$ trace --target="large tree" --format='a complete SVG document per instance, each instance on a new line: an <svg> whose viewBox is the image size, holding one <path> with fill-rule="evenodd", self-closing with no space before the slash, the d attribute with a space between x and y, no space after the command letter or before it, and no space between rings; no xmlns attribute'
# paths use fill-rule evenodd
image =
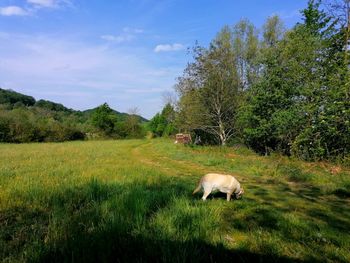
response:
<svg viewBox="0 0 350 263"><path fill-rule="evenodd" d="M246 143L256 150L265 154L273 150L278 150L287 154L294 154L301 158L311 160L343 156L349 152L349 114L350 106L347 97L347 86L348 68L344 63L342 32L331 17L321 9L319 1L309 1L308 7L303 12L303 22L298 24L282 37L277 38L273 28L278 28L275 22L277 18L270 18L265 25L264 40L261 63L262 73L258 81L249 92L248 103L240 110L240 118Z"/></svg>
<svg viewBox="0 0 350 263"><path fill-rule="evenodd" d="M181 122L186 129L195 130L195 129L204 131L213 135L221 145L225 145L230 138L234 135L236 111L237 111L239 99L239 81L236 64L236 57L233 48L233 36L231 28L227 26L222 29L211 43L208 49L197 47L194 50L194 62L189 64L185 72L184 76L179 79L177 86L177 90L180 96L179 106Z"/></svg>
<svg viewBox="0 0 350 263"><path fill-rule="evenodd" d="M253 83L257 80L259 71L259 67L257 59L259 55L259 45L258 32L254 25L250 21L243 19L233 27L233 49L239 80L239 87L241 91L247 90Z"/></svg>

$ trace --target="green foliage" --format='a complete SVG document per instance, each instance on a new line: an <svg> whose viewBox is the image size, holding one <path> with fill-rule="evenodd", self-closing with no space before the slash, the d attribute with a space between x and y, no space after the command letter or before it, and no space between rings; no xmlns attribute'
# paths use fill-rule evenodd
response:
<svg viewBox="0 0 350 263"><path fill-rule="evenodd" d="M1 89L0 87L0 104L16 104L14 103L20 102L24 104L26 106L31 106L35 104L35 100L33 97L24 95L20 93L14 92L16 91Z"/></svg>
<svg viewBox="0 0 350 263"><path fill-rule="evenodd" d="M225 26L207 48L196 46L194 50L194 61L188 65L183 76L179 78L176 88L179 98L176 122L180 129L190 131L201 131L212 136L211 141L222 144L232 137L236 141L244 141L249 147L262 154L268 154L275 151L288 155L293 155L306 160L339 159L345 160L350 152L350 101L349 84L350 76L346 41L347 26L331 13L322 10L321 0L310 0L307 7L302 12L304 21L295 25L291 30L285 31L282 21L276 16L269 17L263 28L260 40L255 28L249 21L243 20L233 27ZM155 122L162 123L162 116L156 115ZM159 125L159 130L164 129L164 125Z"/></svg>
<svg viewBox="0 0 350 263"><path fill-rule="evenodd" d="M104 103L95 110L92 115L91 118L92 125L107 135L111 135L113 133L115 126L116 120L115 116L112 111L112 110L108 105L107 103Z"/></svg>
<svg viewBox="0 0 350 263"><path fill-rule="evenodd" d="M82 140L86 138L142 138L145 134L145 130L141 123L144 119L137 115L133 116L133 121L130 122L129 115L117 112L109 108L107 104L102 105L98 108L82 112L69 109L60 104L44 100L40 100L29 106L25 104L28 96L15 92L4 90L0 90L0 100L8 102L5 104L0 104L0 142L24 143L27 142L59 142L71 140Z"/></svg>
<svg viewBox="0 0 350 263"><path fill-rule="evenodd" d="M146 133L144 126L143 127L139 121L139 117L135 115L131 114L129 114L129 115L123 123L122 125L122 129L124 132L126 138L141 138L145 137Z"/></svg>
<svg viewBox="0 0 350 263"><path fill-rule="evenodd" d="M239 29L226 26L218 33L216 37L210 44L209 48L205 48L197 46L193 50L194 61L187 66L183 76L179 78L176 87L178 93L180 97L179 108L179 115L178 119L179 129L188 131L201 130L212 135L219 144L225 145L235 133L235 118L244 86L247 84L245 80L248 76L246 73L247 66L240 66L244 62L251 62L248 54L251 54L252 49L243 49L241 44L245 41L249 43L256 43L253 41L254 35L253 29L250 25L242 23L241 27L244 34L239 34ZM234 54L239 49L240 54Z"/></svg>
<svg viewBox="0 0 350 263"><path fill-rule="evenodd" d="M50 101L44 100L40 100L36 102L35 105L37 107L43 108L48 110L57 111L72 112L72 110L67 108L61 104L52 102Z"/></svg>
<svg viewBox="0 0 350 263"><path fill-rule="evenodd" d="M87 138L141 138L145 136L145 129L143 123L148 121L142 117L134 114L121 113L111 109L106 103L97 108L83 111L77 111L67 108L61 104L45 100L36 100L29 96L9 90L0 89L0 142L10 142L14 143L33 142L58 142L70 140L79 140Z"/></svg>
<svg viewBox="0 0 350 263"><path fill-rule="evenodd" d="M325 13L325 12L320 10L320 8L322 1L320 0L311 0L309 1L308 2L308 7L301 11L301 12L303 16L303 23L308 29L311 34L316 35L326 35L332 27L333 26L328 24L332 23L332 18Z"/></svg>
<svg viewBox="0 0 350 263"><path fill-rule="evenodd" d="M273 16L268 18L266 22L263 27L263 45L270 48L275 46L283 37L285 31L283 23L280 18L276 15Z"/></svg>
<svg viewBox="0 0 350 263"><path fill-rule="evenodd" d="M155 136L159 137L163 135L164 130L166 126L166 120L161 114L157 113L150 121L149 124L149 128Z"/></svg>
<svg viewBox="0 0 350 263"><path fill-rule="evenodd" d="M84 134L80 129L70 122L71 123L63 123L57 120L52 112L45 112L45 115L38 114L34 109L29 110L25 108L20 108L9 111L0 111L0 142L24 143L27 142L45 142L49 141L60 142L68 140L81 140L85 138Z"/></svg>
<svg viewBox="0 0 350 263"><path fill-rule="evenodd" d="M328 159L340 157L343 158L350 153L350 132L349 125L350 117L349 113L350 105L348 85L349 81L349 69L345 59L343 43L343 30L336 25L337 20L332 18L323 11L319 9L320 1L310 1L308 8L304 10L305 20L305 30L318 39L318 48L316 49L318 65L314 65L313 71L318 73L317 79L313 80L313 85L306 86L303 91L308 101L304 102L302 106L307 115L307 122L302 131L297 137L293 146L293 150L296 155L302 158L312 160Z"/></svg>
<svg viewBox="0 0 350 263"><path fill-rule="evenodd" d="M301 127L304 123L305 115L298 105L302 99L301 93L307 79L313 81L312 77L318 73L311 74L311 64L314 59L314 54L312 48L308 54L303 45L313 46L316 41L308 35L301 35L291 32L285 36L284 40L268 46L262 50L261 62L264 68L264 70L258 81L251 88L248 92L248 97L247 104L241 108L239 116L240 124L243 128L242 132L246 142L252 148L261 153L267 154L274 150L279 150L284 153L289 154L291 145L295 137L299 132Z"/></svg>
<svg viewBox="0 0 350 263"><path fill-rule="evenodd" d="M135 113L129 113L131 114L117 112L109 107L107 103L104 104L94 109L85 111L81 114L84 116L85 122L90 122L94 128L89 132L93 137L116 138L143 138L146 134L146 130L143 124L148 121Z"/></svg>
<svg viewBox="0 0 350 263"><path fill-rule="evenodd" d="M175 112L173 107L171 104L167 103L164 107L161 113L157 113L150 121L148 125L150 131L157 137L168 136L172 135L176 132L175 123Z"/></svg>

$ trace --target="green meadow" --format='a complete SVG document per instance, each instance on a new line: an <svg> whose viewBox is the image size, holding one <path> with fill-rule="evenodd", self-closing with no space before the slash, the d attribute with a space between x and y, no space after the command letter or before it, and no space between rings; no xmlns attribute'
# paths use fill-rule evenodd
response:
<svg viewBox="0 0 350 263"><path fill-rule="evenodd" d="M154 139L155 140L91 141L32 144L0 144L0 260L4 262L239 262L350 262L350 170L327 163L308 163L277 155L259 156L243 147L191 147L173 144L172 140ZM234 174L246 191L242 199L227 202L225 195L218 193L211 195L207 201L203 202L200 194L192 196L192 192L202 175L209 172L218 172Z"/></svg>

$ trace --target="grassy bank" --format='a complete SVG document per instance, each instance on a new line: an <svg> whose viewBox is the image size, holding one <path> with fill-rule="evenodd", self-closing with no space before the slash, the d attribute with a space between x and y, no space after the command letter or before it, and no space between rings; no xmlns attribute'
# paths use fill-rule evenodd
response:
<svg viewBox="0 0 350 263"><path fill-rule="evenodd" d="M296 261L323 262L327 261L346 262L350 261L350 172L344 168L335 170L329 163L306 163L278 156L260 157L244 148L186 147L164 140L127 140L123 141L98 141L45 144L0 145L0 257L3 262L21 261L38 262L95 262L114 261L143 262L153 260L157 262L211 262L234 261L247 262L254 261L273 262ZM222 172L235 174L245 188L244 199L226 202L225 195L215 194L206 203L200 200L201 195L191 196L192 192L201 176L209 172Z"/></svg>

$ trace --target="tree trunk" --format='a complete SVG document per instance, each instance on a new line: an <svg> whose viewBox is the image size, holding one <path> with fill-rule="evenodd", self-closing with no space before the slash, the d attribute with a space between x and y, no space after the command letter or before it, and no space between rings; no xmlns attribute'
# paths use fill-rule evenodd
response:
<svg viewBox="0 0 350 263"><path fill-rule="evenodd" d="M219 122L219 135L222 147L223 146L227 145L226 144L227 139L226 134L223 123L222 122L220 117Z"/></svg>
<svg viewBox="0 0 350 263"><path fill-rule="evenodd" d="M220 134L219 138L220 136L221 145L224 146L226 145L226 138L225 134Z"/></svg>

